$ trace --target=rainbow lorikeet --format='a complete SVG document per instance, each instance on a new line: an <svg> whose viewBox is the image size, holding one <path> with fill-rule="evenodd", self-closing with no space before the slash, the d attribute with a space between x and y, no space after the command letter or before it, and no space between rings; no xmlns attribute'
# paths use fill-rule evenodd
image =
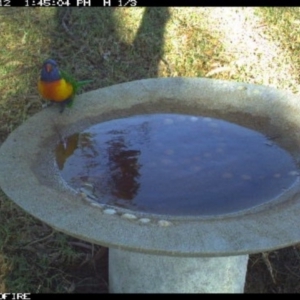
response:
<svg viewBox="0 0 300 300"><path fill-rule="evenodd" d="M61 106L60 112L63 113L65 106L71 107L73 103L74 98L77 92L80 88L86 84L91 82L92 80L77 81L69 74L59 69L57 63L52 59L48 59L44 61L38 82L38 90L42 97L54 103L59 103Z"/></svg>

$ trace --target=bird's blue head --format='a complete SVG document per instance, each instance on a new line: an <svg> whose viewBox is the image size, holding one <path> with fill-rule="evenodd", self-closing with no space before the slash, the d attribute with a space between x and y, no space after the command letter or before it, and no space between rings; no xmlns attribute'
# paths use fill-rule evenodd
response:
<svg viewBox="0 0 300 300"><path fill-rule="evenodd" d="M56 61L55 61L52 59L48 59L44 61L41 72L41 80L43 81L50 82L59 80L61 77Z"/></svg>

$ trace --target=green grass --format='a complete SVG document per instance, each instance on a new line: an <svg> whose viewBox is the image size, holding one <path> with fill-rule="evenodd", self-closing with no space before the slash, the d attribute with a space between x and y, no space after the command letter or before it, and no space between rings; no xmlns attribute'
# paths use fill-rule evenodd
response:
<svg viewBox="0 0 300 300"><path fill-rule="evenodd" d="M56 60L61 67L75 76L78 80L93 79L92 83L84 87L83 92L119 83L143 78L184 76L189 77L206 77L264 84L299 93L300 8L229 8L216 12L214 8L29 8L8 8L0 10L1 42L0 57L0 143L4 141L9 133L31 116L41 110L44 102L37 93L36 83L43 60L50 57ZM55 231L24 212L0 192L0 292L107 292L107 252L105 248L77 240ZM268 256L259 254L250 256L246 292L300 292L299 280L300 272L300 249L296 246L272 252Z"/></svg>

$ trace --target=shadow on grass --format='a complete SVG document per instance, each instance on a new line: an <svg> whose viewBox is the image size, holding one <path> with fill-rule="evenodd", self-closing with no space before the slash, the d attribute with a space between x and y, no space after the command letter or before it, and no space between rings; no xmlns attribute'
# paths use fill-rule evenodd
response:
<svg viewBox="0 0 300 300"><path fill-rule="evenodd" d="M119 83L145 78L158 77L158 73L159 63L163 57L164 35L165 26L170 16L168 8L161 8L145 8L140 25L133 42L129 43L125 42L122 36L122 31L119 27L123 25L116 14L118 8L97 8L92 10L74 9L61 9L57 11L57 16L59 20L59 24L55 35L50 53L53 58L58 60L60 65L65 66L77 77L94 79L93 85L89 85L89 89L94 89Z"/></svg>

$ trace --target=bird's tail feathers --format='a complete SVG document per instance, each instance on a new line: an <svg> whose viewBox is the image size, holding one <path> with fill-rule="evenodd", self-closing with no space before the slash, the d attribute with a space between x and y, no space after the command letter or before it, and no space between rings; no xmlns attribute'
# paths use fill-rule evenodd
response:
<svg viewBox="0 0 300 300"><path fill-rule="evenodd" d="M77 88L79 89L83 86L92 82L94 81L92 80L84 80L82 81L78 81L77 84Z"/></svg>

